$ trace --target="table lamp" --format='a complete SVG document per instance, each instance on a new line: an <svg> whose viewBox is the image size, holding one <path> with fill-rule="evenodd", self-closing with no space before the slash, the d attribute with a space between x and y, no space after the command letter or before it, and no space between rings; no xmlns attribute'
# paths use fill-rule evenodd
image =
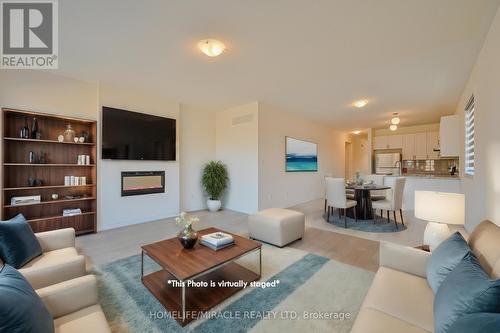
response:
<svg viewBox="0 0 500 333"><path fill-rule="evenodd" d="M465 198L463 194L428 191L415 191L415 217L424 220L428 221L424 234L424 244L429 245L430 251L434 250L437 246L451 234L448 224L463 225L465 218Z"/></svg>

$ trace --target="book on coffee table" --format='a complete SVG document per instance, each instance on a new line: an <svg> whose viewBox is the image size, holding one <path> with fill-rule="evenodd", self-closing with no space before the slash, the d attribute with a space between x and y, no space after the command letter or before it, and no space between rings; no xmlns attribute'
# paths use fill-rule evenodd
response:
<svg viewBox="0 0 500 333"><path fill-rule="evenodd" d="M234 241L222 245L216 246L208 242L201 238L200 243L201 244L215 251L221 250L221 249L229 247L233 245L234 245Z"/></svg>
<svg viewBox="0 0 500 333"><path fill-rule="evenodd" d="M205 235L204 234L201 238L202 241L215 247L218 248L224 245L233 243L234 241L232 235L222 232L214 232L216 233L212 233Z"/></svg>

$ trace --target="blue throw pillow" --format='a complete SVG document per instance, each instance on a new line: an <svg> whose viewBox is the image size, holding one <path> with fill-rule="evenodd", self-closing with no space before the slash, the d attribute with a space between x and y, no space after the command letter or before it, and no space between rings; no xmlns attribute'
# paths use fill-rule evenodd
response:
<svg viewBox="0 0 500 333"><path fill-rule="evenodd" d="M485 333L500 332L500 313L474 313L462 317L457 320L450 328L449 332L458 333Z"/></svg>
<svg viewBox="0 0 500 333"><path fill-rule="evenodd" d="M491 313L500 312L500 280L491 280L481 267L479 262L473 254L469 253L448 275L439 288L434 300L434 311L435 333L454 332L449 330L455 321L464 316L472 313L485 312Z"/></svg>
<svg viewBox="0 0 500 333"><path fill-rule="evenodd" d="M432 290L436 294L440 285L447 276L458 264L471 250L467 243L459 232L455 232L438 246L432 253L427 264L427 281Z"/></svg>
<svg viewBox="0 0 500 333"><path fill-rule="evenodd" d="M10 220L0 222L0 257L3 261L3 262L12 266L17 269L20 268L37 256L41 255L42 251L41 247L30 226L22 214L20 214Z"/></svg>
<svg viewBox="0 0 500 333"><path fill-rule="evenodd" d="M0 271L0 332L19 333L50 333L54 332L54 325L52 317L42 301L30 285L21 274L9 265L5 265Z"/></svg>

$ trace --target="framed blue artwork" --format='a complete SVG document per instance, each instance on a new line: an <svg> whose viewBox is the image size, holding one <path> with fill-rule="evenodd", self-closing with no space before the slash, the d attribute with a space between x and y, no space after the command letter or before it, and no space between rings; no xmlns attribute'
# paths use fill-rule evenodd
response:
<svg viewBox="0 0 500 333"><path fill-rule="evenodd" d="M318 151L317 144L310 142L289 137L286 137L286 167L285 165L286 172L318 172Z"/></svg>

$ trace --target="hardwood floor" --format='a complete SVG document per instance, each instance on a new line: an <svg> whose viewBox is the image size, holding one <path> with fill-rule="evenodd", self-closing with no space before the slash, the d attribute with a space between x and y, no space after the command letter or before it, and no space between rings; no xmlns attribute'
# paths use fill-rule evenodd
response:
<svg viewBox="0 0 500 333"><path fill-rule="evenodd" d="M376 271L379 266L378 253L379 255L379 242L352 236L309 227L306 231L304 238L289 245L289 246L319 255L348 264L372 271Z"/></svg>

